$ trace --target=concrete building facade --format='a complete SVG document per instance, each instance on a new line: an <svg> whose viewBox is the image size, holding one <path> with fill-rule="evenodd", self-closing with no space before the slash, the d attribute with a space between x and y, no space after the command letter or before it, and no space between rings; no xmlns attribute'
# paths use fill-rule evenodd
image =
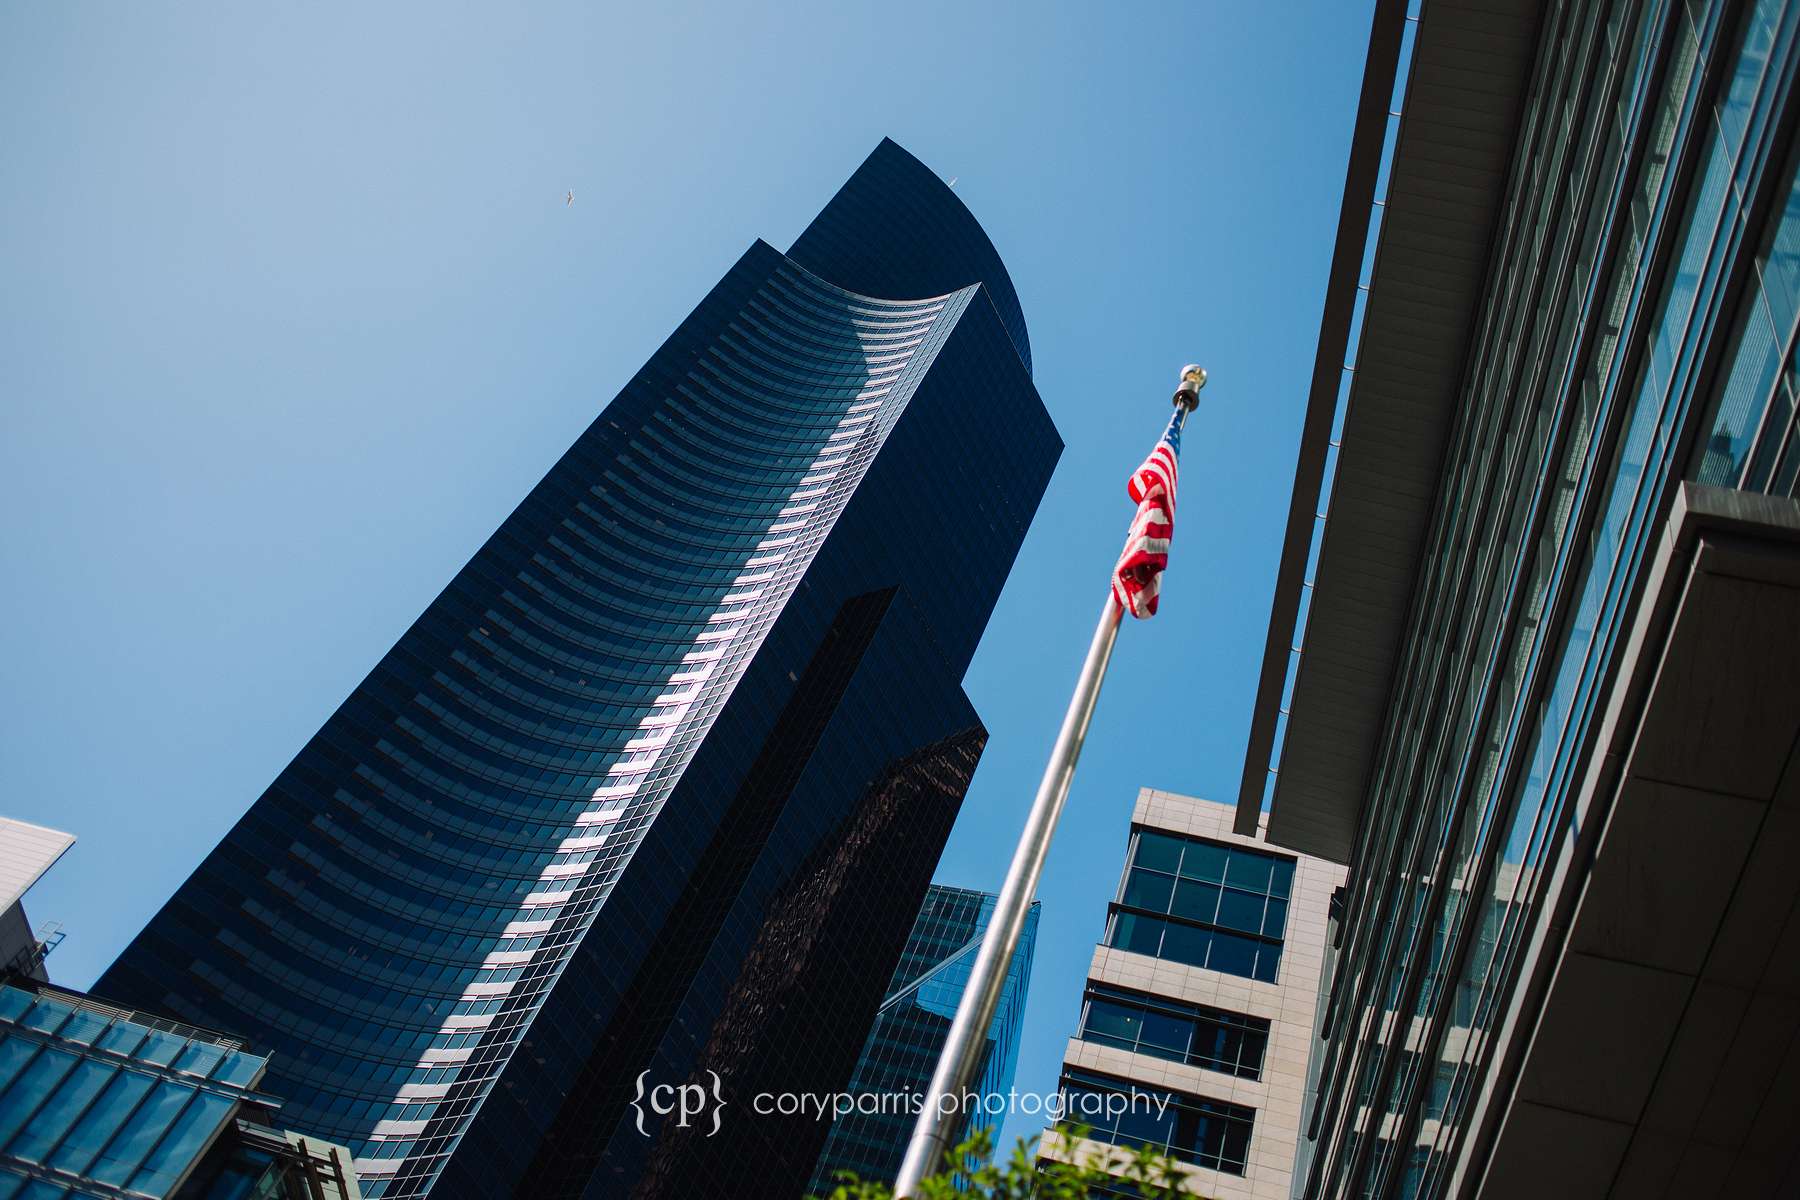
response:
<svg viewBox="0 0 1800 1200"><path fill-rule="evenodd" d="M1114 1144L1159 1146L1182 1163L1186 1189L1219 1200L1288 1200L1293 1176L1332 897L1345 878L1343 868L1325 860L1278 851L1260 838L1234 832L1232 806L1148 788L1141 790L1132 813L1125 864L1100 945L1095 946L1078 1026L1065 1052L1061 1087L1069 1118L1094 1127L1080 1147L1048 1131L1040 1153L1047 1158L1104 1161ZM1088 1098L1108 1093L1136 1097L1133 1110L1111 1120Z"/></svg>
<svg viewBox="0 0 1800 1200"><path fill-rule="evenodd" d="M0 973L21 973L40 980L48 978L43 971L43 958L60 938L60 929L35 929L24 912L23 895L75 842L74 835L0 816Z"/></svg>

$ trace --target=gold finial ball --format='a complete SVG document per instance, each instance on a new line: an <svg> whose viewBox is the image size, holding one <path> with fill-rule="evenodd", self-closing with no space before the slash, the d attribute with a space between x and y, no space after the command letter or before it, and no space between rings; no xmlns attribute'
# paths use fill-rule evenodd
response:
<svg viewBox="0 0 1800 1200"><path fill-rule="evenodd" d="M1207 371L1197 364L1188 364L1181 369L1178 387L1173 398L1173 403L1185 407L1190 413L1197 408L1199 401L1199 391L1205 386L1207 379Z"/></svg>

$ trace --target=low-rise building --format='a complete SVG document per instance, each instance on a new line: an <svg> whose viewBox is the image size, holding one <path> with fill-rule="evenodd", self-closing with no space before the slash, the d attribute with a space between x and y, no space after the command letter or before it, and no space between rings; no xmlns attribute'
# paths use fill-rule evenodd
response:
<svg viewBox="0 0 1800 1200"><path fill-rule="evenodd" d="M48 984L43 957L52 939L23 916L22 895L76 840L68 834L0 817L0 1051L0 1200L60 1200L64 1197L193 1200L362 1200L350 1153L344 1147L281 1128L280 1100L259 1091L271 1059L234 1038Z"/></svg>
<svg viewBox="0 0 1800 1200"><path fill-rule="evenodd" d="M1345 874L1337 864L1276 850L1254 837L1235 834L1232 806L1144 788L1133 810L1124 870L1089 970L1079 1023L1065 1054L1061 1086L1066 1117L1091 1128L1079 1147L1053 1131L1046 1134L1039 1154L1046 1158L1097 1161L1115 1156L1110 1146L1149 1144L1182 1164L1186 1189L1220 1200L1288 1200L1294 1168L1330 906Z"/></svg>

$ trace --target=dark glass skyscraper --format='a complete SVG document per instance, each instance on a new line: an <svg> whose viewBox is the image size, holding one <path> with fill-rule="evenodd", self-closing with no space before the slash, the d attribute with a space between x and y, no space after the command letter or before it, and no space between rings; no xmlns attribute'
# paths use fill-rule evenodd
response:
<svg viewBox="0 0 1800 1200"><path fill-rule="evenodd" d="M99 993L247 1035L276 1053L267 1082L294 1126L354 1146L366 1194L391 1198L732 1194L744 1171L797 1195L824 1130L750 1114L755 1091L841 1088L855 1060L986 738L959 683L1061 448L1031 381L1023 316L997 255L972 217L939 178L885 140L786 254L755 243L451 582L95 986ZM657 1113L642 1089L714 1079L726 1105L720 1130Z"/></svg>
<svg viewBox="0 0 1800 1200"><path fill-rule="evenodd" d="M931 885L850 1080L843 1112L836 1117L814 1172L810 1195L829 1195L839 1172L853 1172L863 1180L891 1182L899 1168L917 1113L908 1100L924 1095L944 1046L997 898L991 893ZM1011 961L982 1062L973 1082L958 1139L979 1128L996 1135L1001 1122L1000 1104L1012 1087L1040 911L1033 903Z"/></svg>
<svg viewBox="0 0 1800 1200"><path fill-rule="evenodd" d="M1236 828L1252 830L1266 807L1267 839L1349 864L1328 951L1297 1193L1311 1198L1800 1196L1800 950L1800 433L1795 422L1800 340L1800 4L1792 0L1431 0L1418 12L1380 0Z"/></svg>

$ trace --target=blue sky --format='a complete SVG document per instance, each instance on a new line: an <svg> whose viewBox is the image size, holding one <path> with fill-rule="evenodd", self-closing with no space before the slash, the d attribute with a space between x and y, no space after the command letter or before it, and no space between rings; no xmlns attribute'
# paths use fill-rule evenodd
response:
<svg viewBox="0 0 1800 1200"><path fill-rule="evenodd" d="M938 876L951 884L995 888L1048 751L1130 513L1123 481L1160 433L1176 368L1197 359L1212 377L1184 443L1182 513L1159 618L1125 629L1050 866L1017 1086L1051 1090L1120 863L1139 785L1231 800L1239 777L1369 26L1367 3L1251 4L838 3L537 5L455 13L448 5L8 6L0 20L0 371L1 576L0 812L75 832L80 842L30 897L31 916L68 929L50 965L60 983L88 985L536 480L756 236L784 248L884 134L956 182L1008 263L1030 326L1038 386L1068 446L966 683L993 736Z"/></svg>

